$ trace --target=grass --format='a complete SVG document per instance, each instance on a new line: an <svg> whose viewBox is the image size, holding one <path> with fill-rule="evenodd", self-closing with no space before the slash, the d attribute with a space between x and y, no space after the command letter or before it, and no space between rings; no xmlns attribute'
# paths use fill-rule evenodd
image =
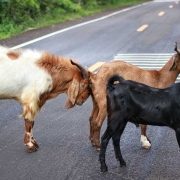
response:
<svg viewBox="0 0 180 180"><path fill-rule="evenodd" d="M93 15L97 13L105 11L110 10L127 7L130 6L135 5L146 1L148 0L120 0L122 1L116 3L102 6L94 6L81 8L77 13L67 12L61 9L55 9L50 13L48 13L36 18L35 20L33 19L29 19L24 22L20 24L16 24L12 21L6 21L2 23L4 24L0 24L0 40L2 39L6 39L19 34L25 31L27 31L31 29L35 29L49 26L55 24L64 23L62 22L73 20L87 16Z"/></svg>

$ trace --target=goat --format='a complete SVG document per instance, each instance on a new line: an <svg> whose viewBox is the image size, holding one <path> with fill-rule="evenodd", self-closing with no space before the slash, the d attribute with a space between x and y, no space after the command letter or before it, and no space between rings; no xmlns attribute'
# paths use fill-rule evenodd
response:
<svg viewBox="0 0 180 180"><path fill-rule="evenodd" d="M126 126L127 122L131 122L137 124L141 124L159 126L167 126L175 130L176 134L177 141L180 148L180 94L180 83L174 84L168 88L162 89L153 88L143 84L134 81L126 80L119 76L114 76L109 79L107 86L107 105L108 123L107 128L101 139L101 148L99 157L101 165L101 171L103 172L107 171L107 166L105 162L105 152L109 141L112 137L115 155L121 166L127 166L122 156L119 143L122 134Z"/></svg>
<svg viewBox="0 0 180 180"><path fill-rule="evenodd" d="M92 73L90 75L90 79L91 95L93 103L93 107L92 112L89 119L90 125L90 138L92 145L96 147L99 151L100 143L100 130L107 113L106 108L107 110L106 93L106 87L107 81L112 75L117 74L121 76L127 80L132 80L149 85L149 86L157 88L165 88L169 86L174 83L176 79L180 72L180 53L177 48L177 42L175 48L176 53L170 59L160 70L145 70L138 67L134 65L121 61L114 61L103 64L96 74ZM146 134L146 125L141 125L141 139L142 147L146 148L150 148L151 144Z"/></svg>
<svg viewBox="0 0 180 180"><path fill-rule="evenodd" d="M34 125L34 118L37 113L47 100L55 97L62 93L67 93L68 98L66 103L66 107L69 108L73 107L75 105L82 105L84 101L88 98L90 94L89 89L89 76L88 71L78 64L71 60L67 58L59 57L52 54L46 52L42 52L35 50L26 49L16 50L12 50L6 47L0 46L0 99L15 99L21 104L22 108L22 115L25 121L25 126L24 143L27 147L28 152L33 152L37 150L39 146L33 136L32 130Z"/></svg>

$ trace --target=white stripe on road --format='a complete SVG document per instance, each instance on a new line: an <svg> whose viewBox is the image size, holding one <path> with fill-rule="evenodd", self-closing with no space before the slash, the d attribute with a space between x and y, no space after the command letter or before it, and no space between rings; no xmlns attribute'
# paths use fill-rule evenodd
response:
<svg viewBox="0 0 180 180"><path fill-rule="evenodd" d="M169 8L173 8L173 5L169 5Z"/></svg>
<svg viewBox="0 0 180 180"><path fill-rule="evenodd" d="M162 3L167 2L173 2L178 3L178 0L154 0L154 2L164 2Z"/></svg>
<svg viewBox="0 0 180 180"><path fill-rule="evenodd" d="M84 22L70 27L57 31L54 32L40 37L35 39L21 44L13 47L10 49L17 49L28 45L42 40L53 36L59 34L60 34L67 31L80 27L85 26L85 25L100 21L111 17L119 14L124 12L132 10L145 5L150 3L152 2L145 2L147 3L142 3L142 4L127 8L120 10L105 16L103 16L99 18Z"/></svg>
<svg viewBox="0 0 180 180"><path fill-rule="evenodd" d="M163 11L162 11L158 13L158 16L162 16L166 13Z"/></svg>
<svg viewBox="0 0 180 180"><path fill-rule="evenodd" d="M146 28L147 30L148 25L149 24L145 24L143 25L136 30L139 32L143 32Z"/></svg>

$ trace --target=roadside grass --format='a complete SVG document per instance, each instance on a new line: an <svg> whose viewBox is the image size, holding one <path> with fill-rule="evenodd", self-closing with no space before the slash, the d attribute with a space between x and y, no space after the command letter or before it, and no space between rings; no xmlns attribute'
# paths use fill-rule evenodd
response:
<svg viewBox="0 0 180 180"><path fill-rule="evenodd" d="M19 24L17 24L12 21L6 21L0 24L0 40L9 38L13 36L17 35L23 32L28 31L32 29L35 29L44 27L48 27L48 26L57 24L62 23L66 21L69 21L82 18L83 17L94 15L94 14L105 11L110 10L122 8L139 4L147 1L149 0L122 0L119 2L99 6L97 5L82 7L78 12L72 13L74 12L67 12L62 9L55 9L52 11L43 15L41 15L34 19L29 18L29 19L24 21Z"/></svg>

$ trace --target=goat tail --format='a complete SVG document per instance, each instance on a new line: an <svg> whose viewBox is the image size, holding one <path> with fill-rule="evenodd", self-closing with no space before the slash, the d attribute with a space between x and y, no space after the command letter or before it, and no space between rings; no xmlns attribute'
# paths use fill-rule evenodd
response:
<svg viewBox="0 0 180 180"><path fill-rule="evenodd" d="M122 77L118 75L113 75L113 76L109 78L107 85L107 87L109 90L113 90L115 85L120 83L124 80L123 77Z"/></svg>

